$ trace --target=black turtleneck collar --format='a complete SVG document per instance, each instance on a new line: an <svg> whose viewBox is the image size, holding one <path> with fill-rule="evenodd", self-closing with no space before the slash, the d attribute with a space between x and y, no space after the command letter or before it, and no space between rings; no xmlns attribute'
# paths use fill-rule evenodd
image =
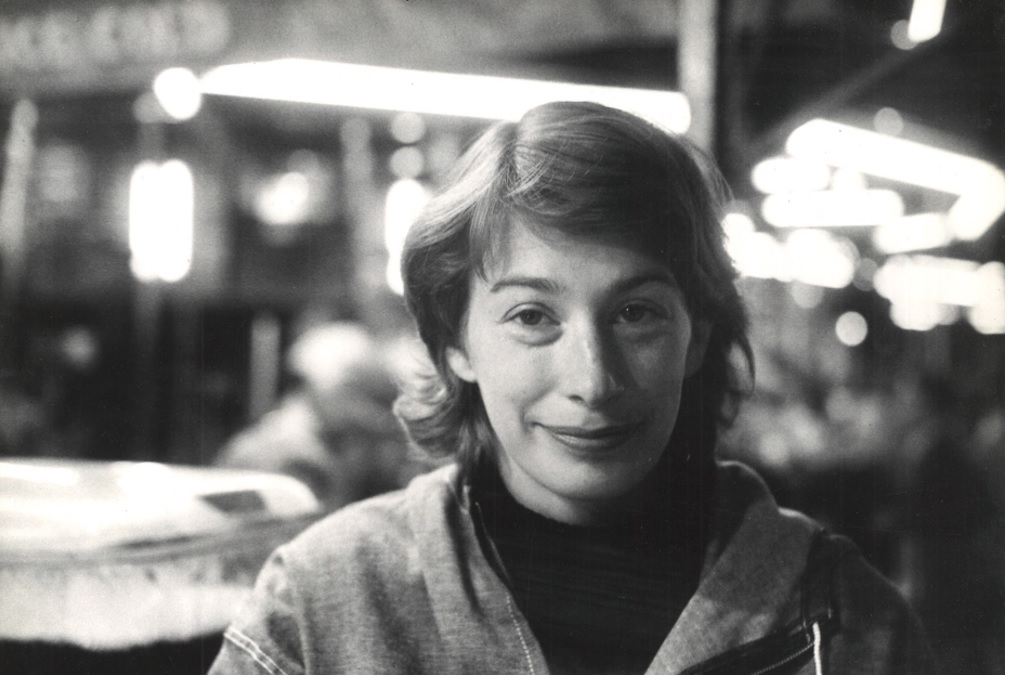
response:
<svg viewBox="0 0 1009 675"><path fill-rule="evenodd" d="M604 525L572 525L553 520L524 507L512 497L495 467L488 462L472 473L471 488L476 524L486 554L512 592L518 606L528 620L554 672L643 672L697 587L705 546L705 515L711 475L700 462L679 460L670 452L655 468L637 495L622 513Z"/></svg>

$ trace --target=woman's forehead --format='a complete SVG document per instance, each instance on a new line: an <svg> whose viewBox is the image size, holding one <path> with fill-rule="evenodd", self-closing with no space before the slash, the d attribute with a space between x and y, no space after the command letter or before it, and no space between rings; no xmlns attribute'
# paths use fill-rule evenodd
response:
<svg viewBox="0 0 1009 675"><path fill-rule="evenodd" d="M526 216L515 216L504 220L479 243L476 274L485 279L521 265L524 259L534 252L543 253L549 248L553 262L563 264L576 264L585 258L608 257L631 254L642 268L666 270L672 280L671 267L665 259L664 251L647 245L631 231L617 227L609 228L597 226L561 225L533 219Z"/></svg>
<svg viewBox="0 0 1009 675"><path fill-rule="evenodd" d="M571 233L555 228L531 226L520 222L512 222L498 240L493 253L486 261L481 279L494 288L512 285L538 286L591 285L601 281L621 286L635 285L649 281L657 281L676 286L672 272L657 258L614 238Z"/></svg>

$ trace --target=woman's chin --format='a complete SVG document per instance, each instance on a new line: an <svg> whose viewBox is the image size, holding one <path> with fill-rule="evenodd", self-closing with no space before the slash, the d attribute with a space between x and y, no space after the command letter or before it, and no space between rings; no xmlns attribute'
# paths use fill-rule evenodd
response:
<svg viewBox="0 0 1009 675"><path fill-rule="evenodd" d="M646 472L636 471L616 474L609 472L603 473L582 471L566 476L564 480L554 480L545 485L538 485L539 491L523 494L520 489L514 496L528 507L556 520L578 524L587 524L601 520L622 510L620 505L643 486Z"/></svg>

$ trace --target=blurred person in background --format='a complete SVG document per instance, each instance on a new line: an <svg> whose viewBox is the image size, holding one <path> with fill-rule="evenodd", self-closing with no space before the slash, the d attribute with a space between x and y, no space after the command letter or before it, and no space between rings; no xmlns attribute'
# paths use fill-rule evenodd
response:
<svg viewBox="0 0 1009 675"><path fill-rule="evenodd" d="M308 485L329 511L355 501L402 487L418 469L407 457L406 441L391 408L397 393L395 378L397 350L378 341L363 326L348 322L329 322L307 328L295 341L287 355L287 368L295 383L272 410L228 441L214 463L225 467L263 470L291 475Z"/></svg>
<svg viewBox="0 0 1009 675"><path fill-rule="evenodd" d="M908 539L909 566L914 573L910 593L920 611L941 666L973 672L1004 672L1004 461L1005 443L1003 406L971 411L960 408L947 380L914 373L902 373L895 384L894 407L912 411L900 432L898 446L902 465L900 491L905 497L901 528Z"/></svg>
<svg viewBox="0 0 1009 675"><path fill-rule="evenodd" d="M264 568L252 597L229 629L212 673L675 673L680 672L931 673L931 659L919 624L895 588L865 562L854 545L803 516L779 509L761 479L745 465L714 460L718 432L731 418L752 372L746 317L722 236L723 183L710 163L687 142L627 113L587 103L552 103L533 109L517 123L496 123L466 152L445 187L412 227L403 252L405 295L434 368L403 391L396 408L415 445L454 463L413 480L406 490L344 508L277 551Z"/></svg>
<svg viewBox="0 0 1009 675"><path fill-rule="evenodd" d="M44 411L40 402L4 382L0 381L0 456L31 456L38 453L39 441L47 427Z"/></svg>

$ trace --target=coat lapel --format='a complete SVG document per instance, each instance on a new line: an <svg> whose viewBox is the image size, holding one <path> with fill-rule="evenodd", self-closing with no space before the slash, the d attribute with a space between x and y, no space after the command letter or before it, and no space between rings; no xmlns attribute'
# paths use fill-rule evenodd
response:
<svg viewBox="0 0 1009 675"><path fill-rule="evenodd" d="M762 637L800 616L801 582L809 549L816 527L808 518L778 508L765 485L752 471L738 463L721 464L717 473L708 549L699 587L661 647L647 673L678 673L736 647Z"/></svg>

